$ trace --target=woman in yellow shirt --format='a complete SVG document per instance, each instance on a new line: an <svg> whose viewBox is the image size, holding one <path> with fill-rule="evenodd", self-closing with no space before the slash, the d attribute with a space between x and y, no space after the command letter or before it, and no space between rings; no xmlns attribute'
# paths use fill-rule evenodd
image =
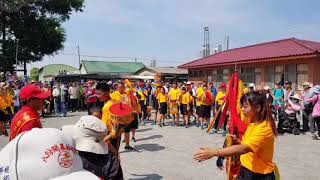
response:
<svg viewBox="0 0 320 180"><path fill-rule="evenodd" d="M237 144L230 147L220 149L210 148L201 148L201 150L194 155L194 160L201 161L207 160L215 156L229 157L231 156L240 155L241 166L240 171L236 179L239 180L251 180L255 179L264 180L271 180L275 179L275 165L272 160L274 151L274 140L276 136L276 126L271 114L271 111L267 101L266 96L257 92L249 92L242 97L241 100L242 110L244 114L248 119L250 123L247 128L245 133L241 141L235 137L233 137L233 141Z"/></svg>
<svg viewBox="0 0 320 180"><path fill-rule="evenodd" d="M159 105L158 108L159 106L159 112L160 116L158 118L159 125L160 127L165 126L165 117L167 113L167 107L168 97L165 91L164 87L160 87L160 91L157 96L158 101ZM161 122L162 119L162 124Z"/></svg>
<svg viewBox="0 0 320 180"><path fill-rule="evenodd" d="M189 126L189 118L188 118L190 106L190 96L189 92L186 92L186 88L184 87L181 88L181 94L182 92L180 102L181 102L180 107L180 111L183 116L183 117L185 128L188 128Z"/></svg>

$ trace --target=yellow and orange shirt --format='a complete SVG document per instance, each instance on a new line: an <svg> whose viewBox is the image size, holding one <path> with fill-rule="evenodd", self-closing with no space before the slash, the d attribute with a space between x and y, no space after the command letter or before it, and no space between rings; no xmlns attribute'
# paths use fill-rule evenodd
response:
<svg viewBox="0 0 320 180"><path fill-rule="evenodd" d="M240 156L241 165L255 173L266 174L273 172L275 169L275 165L272 160L274 152L274 142L275 136L272 129L271 125L266 121L264 121L258 124L256 123L251 123L249 124L243 137L242 138L241 144L245 144L245 145L249 146L252 151L247 153Z"/></svg>

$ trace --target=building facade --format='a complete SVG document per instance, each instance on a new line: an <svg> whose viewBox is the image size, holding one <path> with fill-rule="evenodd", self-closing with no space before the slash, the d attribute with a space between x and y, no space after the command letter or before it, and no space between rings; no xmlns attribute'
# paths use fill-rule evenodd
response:
<svg viewBox="0 0 320 180"><path fill-rule="evenodd" d="M287 39L238 48L225 51L179 66L181 68L188 68L189 81L194 81L196 82L206 80L206 81L215 82L217 85L222 82L227 82L231 74L236 70L239 72L239 76L242 81L246 83L254 83L259 86L263 86L267 85L273 87L275 82L291 81L296 89L301 89L302 84L307 81L313 84L320 84L320 43L311 41L302 40L291 38L292 39Z"/></svg>

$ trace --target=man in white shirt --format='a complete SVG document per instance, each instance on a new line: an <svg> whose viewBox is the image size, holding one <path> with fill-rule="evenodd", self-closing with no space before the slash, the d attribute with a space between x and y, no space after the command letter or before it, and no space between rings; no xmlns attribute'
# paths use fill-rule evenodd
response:
<svg viewBox="0 0 320 180"><path fill-rule="evenodd" d="M71 107L72 112L75 112L77 109L77 104L78 90L75 83L72 83L72 86L69 87L68 91L70 99Z"/></svg>

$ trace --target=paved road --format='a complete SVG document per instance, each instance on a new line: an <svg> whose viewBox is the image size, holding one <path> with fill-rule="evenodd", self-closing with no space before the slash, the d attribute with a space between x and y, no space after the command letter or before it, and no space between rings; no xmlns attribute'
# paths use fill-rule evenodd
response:
<svg viewBox="0 0 320 180"><path fill-rule="evenodd" d="M225 180L225 173L217 170L215 166L215 159L200 163L193 161L192 156L199 147L204 146L221 147L224 139L219 135L209 135L198 128L194 127L187 129L183 127L172 127L168 126L162 128L148 124L145 126L141 126L136 135L137 143L131 142L131 145L136 148L139 152L128 152L123 150L123 144L120 148L121 154L121 158L125 179L148 180L156 180L161 179L176 180L180 179L183 180L192 179L197 180L206 179ZM277 163L281 174L281 179L286 180L315 180L319 179L320 173L319 169L320 165L319 161L320 157L320 141L315 141L311 139L310 134L297 136L291 135L279 136L276 140L276 145L274 161ZM67 118L47 118L42 120L44 127L52 127L59 128L65 124L74 124L83 113L73 113ZM8 142L6 138L0 136L0 149Z"/></svg>

